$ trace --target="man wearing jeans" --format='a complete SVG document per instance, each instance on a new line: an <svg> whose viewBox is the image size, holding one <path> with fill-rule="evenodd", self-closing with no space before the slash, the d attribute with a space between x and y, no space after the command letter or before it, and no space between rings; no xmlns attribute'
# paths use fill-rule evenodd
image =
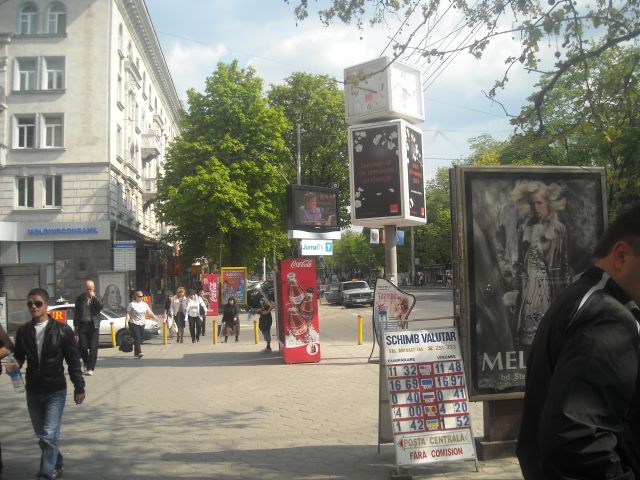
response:
<svg viewBox="0 0 640 480"><path fill-rule="evenodd" d="M67 392L66 380L64 375L63 360L67 363L69 377L74 386L74 399L76 404L81 404L85 397L85 383L81 371L79 353L73 339L74 335L72 330L68 325L57 322L47 314L49 297L46 290L39 288L29 291L27 305L33 319L20 327L16 334L14 356L21 367L27 360L26 379L26 394L28 410L34 430L39 439L41 454L40 466L37 475L37 480L53 480L63 475L63 457L58 448L58 441ZM8 373L16 366L7 365Z"/></svg>
<svg viewBox="0 0 640 480"><path fill-rule="evenodd" d="M82 294L76 299L73 323L74 329L79 338L80 355L84 364L84 373L89 376L94 375L97 358L99 338L102 304L95 293L95 283L91 280L87 280L85 286L86 292Z"/></svg>

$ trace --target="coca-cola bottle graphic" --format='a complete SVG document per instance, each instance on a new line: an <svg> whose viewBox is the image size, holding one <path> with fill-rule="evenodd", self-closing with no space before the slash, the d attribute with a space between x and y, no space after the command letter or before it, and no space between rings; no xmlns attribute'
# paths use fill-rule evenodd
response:
<svg viewBox="0 0 640 480"><path fill-rule="evenodd" d="M288 295L289 301L295 305L296 307L302 303L304 299L305 293L301 286L299 284L295 272L291 272L287 274L288 286Z"/></svg>
<svg viewBox="0 0 640 480"><path fill-rule="evenodd" d="M298 310L300 314L305 320L310 321L315 313L314 289L310 287L306 291L302 303L299 305Z"/></svg>
<svg viewBox="0 0 640 480"><path fill-rule="evenodd" d="M306 343L310 342L309 328L310 322L304 319L300 314L294 304L288 304L287 307L288 311L289 333L295 337L299 342Z"/></svg>

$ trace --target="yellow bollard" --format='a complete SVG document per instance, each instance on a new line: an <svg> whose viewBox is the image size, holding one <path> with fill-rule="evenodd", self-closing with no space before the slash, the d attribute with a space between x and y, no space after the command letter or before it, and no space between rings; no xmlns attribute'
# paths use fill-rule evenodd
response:
<svg viewBox="0 0 640 480"><path fill-rule="evenodd" d="M163 345L167 345L168 343L168 334L167 321L163 322Z"/></svg>
<svg viewBox="0 0 640 480"><path fill-rule="evenodd" d="M358 315L358 345L362 345L363 341L363 319L362 315Z"/></svg>
<svg viewBox="0 0 640 480"><path fill-rule="evenodd" d="M110 327L112 343L112 347L114 348L117 346L116 341L115 329L114 322L110 322Z"/></svg>
<svg viewBox="0 0 640 480"><path fill-rule="evenodd" d="M214 318L213 322L212 327L213 336L212 334L213 341L213 345L216 345L218 342L218 335L217 322Z"/></svg>
<svg viewBox="0 0 640 480"><path fill-rule="evenodd" d="M257 345L259 342L259 336L258 321L256 320L253 321L254 325L254 334L255 344Z"/></svg>

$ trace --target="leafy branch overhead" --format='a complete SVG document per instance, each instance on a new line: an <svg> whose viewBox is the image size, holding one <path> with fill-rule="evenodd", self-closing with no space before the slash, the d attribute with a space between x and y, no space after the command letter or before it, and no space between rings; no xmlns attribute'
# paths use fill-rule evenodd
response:
<svg viewBox="0 0 640 480"><path fill-rule="evenodd" d="M419 58L423 62L442 61L462 51L480 59L497 39L505 39L517 45L517 53L504 57L505 69L502 78L497 79L488 94L494 98L498 89L505 88L512 68L519 66L529 71L546 74L550 80L535 95L533 102L534 108L540 109L546 97L561 77L577 64L596 58L614 47L628 44L640 35L640 7L637 1L627 0L613 2L598 0L589 3L572 0L475 0L471 2L463 0L329 0L317 3L326 6L319 8L317 14L325 26L337 22L354 24L362 31L366 25L384 24L388 26L393 34L390 41L396 58L411 58L416 64ZM284 0L295 5L295 16L300 22L309 16L311 2L307 0ZM547 59L545 53L551 47L555 58Z"/></svg>

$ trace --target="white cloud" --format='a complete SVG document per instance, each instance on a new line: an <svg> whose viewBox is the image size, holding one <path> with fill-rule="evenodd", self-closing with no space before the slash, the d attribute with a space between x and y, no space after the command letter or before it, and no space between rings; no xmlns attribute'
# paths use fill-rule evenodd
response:
<svg viewBox="0 0 640 480"><path fill-rule="evenodd" d="M166 60L174 82L179 97L186 103L186 92L188 88L193 88L199 91L203 90L205 80L215 69L216 63L221 60L227 52L226 46L222 44L211 46L194 43L186 44L180 41L176 41L169 51Z"/></svg>

